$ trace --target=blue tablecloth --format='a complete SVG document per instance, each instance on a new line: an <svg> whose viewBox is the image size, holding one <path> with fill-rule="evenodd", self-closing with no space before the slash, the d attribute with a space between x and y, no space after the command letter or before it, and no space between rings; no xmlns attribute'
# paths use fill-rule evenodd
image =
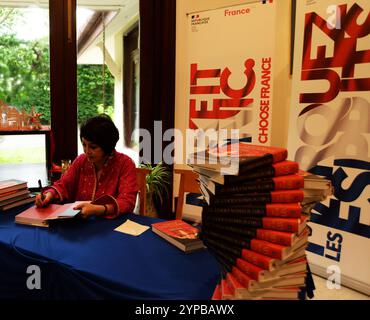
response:
<svg viewBox="0 0 370 320"><path fill-rule="evenodd" d="M160 220L131 214L112 220L96 218L86 220L67 220L55 223L48 228L25 226L14 223L14 216L26 208L22 207L0 214L0 298L47 299L210 299L219 277L219 268L216 261L207 250L186 254L153 233L150 229L137 237L124 234L113 230L127 219L146 225ZM33 264L41 269L41 289L27 289L27 281L32 274L28 274L26 269Z"/></svg>

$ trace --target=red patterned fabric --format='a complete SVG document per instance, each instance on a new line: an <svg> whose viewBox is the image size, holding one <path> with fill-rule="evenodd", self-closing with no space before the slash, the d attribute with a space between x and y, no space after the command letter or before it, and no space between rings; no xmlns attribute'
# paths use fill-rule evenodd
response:
<svg viewBox="0 0 370 320"><path fill-rule="evenodd" d="M61 201L66 201L70 202L79 201L91 201L96 204L114 204L115 208L115 213L106 218L113 218L121 214L126 213L133 212L135 205L138 188L136 178L136 174L135 165L131 158L124 154L114 151L107 161L106 161L99 179L97 182L94 166L87 158L85 154L78 156L73 162L68 170L62 175L61 179L55 182L50 189L43 192L51 191Z"/></svg>

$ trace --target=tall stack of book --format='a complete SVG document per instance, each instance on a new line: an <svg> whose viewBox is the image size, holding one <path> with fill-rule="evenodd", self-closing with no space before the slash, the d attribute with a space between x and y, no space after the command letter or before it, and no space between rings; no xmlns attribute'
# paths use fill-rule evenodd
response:
<svg viewBox="0 0 370 320"><path fill-rule="evenodd" d="M287 160L287 150L282 148L259 146L239 142L238 152L234 155L229 145L202 153L194 154L189 163L199 175L200 187L207 205L202 208L202 238L205 244L214 254L221 266L222 277L214 292L213 299L298 299L299 292L304 287L307 270L305 251L308 241L309 231L307 225L311 210L317 202L322 201L332 193L331 181L299 170L298 163ZM229 157L228 166L224 165L227 161L222 157ZM213 157L217 158L216 164Z"/></svg>
<svg viewBox="0 0 370 320"><path fill-rule="evenodd" d="M31 194L27 186L27 182L14 179L8 180L0 180L0 211L3 211L35 201L35 195Z"/></svg>

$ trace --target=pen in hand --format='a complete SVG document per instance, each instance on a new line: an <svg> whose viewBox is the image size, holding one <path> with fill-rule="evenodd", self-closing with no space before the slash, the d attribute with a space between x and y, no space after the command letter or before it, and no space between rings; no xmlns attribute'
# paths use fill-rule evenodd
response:
<svg viewBox="0 0 370 320"><path fill-rule="evenodd" d="M38 183L39 187L41 196L41 200L44 201L45 197L45 195L43 193L42 188L42 184L40 179L39 178Z"/></svg>

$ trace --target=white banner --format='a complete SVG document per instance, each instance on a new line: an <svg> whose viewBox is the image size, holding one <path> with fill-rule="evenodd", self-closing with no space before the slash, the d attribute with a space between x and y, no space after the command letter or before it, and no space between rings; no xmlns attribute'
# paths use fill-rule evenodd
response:
<svg viewBox="0 0 370 320"><path fill-rule="evenodd" d="M314 270L325 272L329 280L328 286L339 288L341 279L344 284L370 294L370 206L369 202L370 164L369 150L370 136L370 31L369 0L350 1L342 0L297 0L291 113L289 132L289 156L301 164L301 168L317 174L326 176L331 180L335 189L334 196L315 207L310 224L313 230L308 249L308 259Z"/></svg>
<svg viewBox="0 0 370 320"><path fill-rule="evenodd" d="M221 129L227 129L227 137L231 138L231 129L239 129L239 139L261 145L270 145L271 137L273 72L275 45L275 25L276 5L274 1L257 2L187 14L188 30L187 34L188 48L188 77L184 88L187 92L188 120L189 129L203 129L206 133L208 129L214 129L216 133ZM200 204L201 195L187 194L183 209L183 218L200 222L201 209ZM202 139L201 132L196 138ZM187 153L191 153L192 149L187 149ZM205 143L212 141L212 137L208 136L210 140Z"/></svg>
<svg viewBox="0 0 370 320"><path fill-rule="evenodd" d="M190 129L213 129L217 131L221 129L239 129L241 137L256 144L269 145L271 128L272 110L272 89L275 41L275 3L266 3L258 2L188 14L188 76L185 88L187 92L187 100Z"/></svg>

